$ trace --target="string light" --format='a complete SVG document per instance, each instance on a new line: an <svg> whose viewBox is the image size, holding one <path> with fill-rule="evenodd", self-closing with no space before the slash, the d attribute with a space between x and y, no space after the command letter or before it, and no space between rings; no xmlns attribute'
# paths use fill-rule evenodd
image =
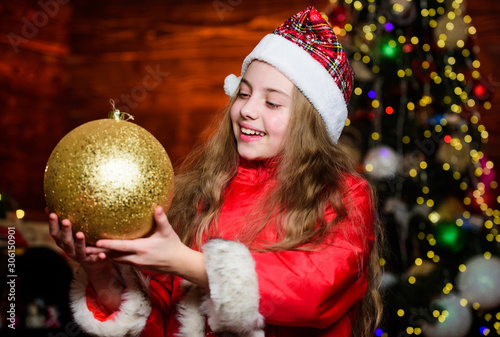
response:
<svg viewBox="0 0 500 337"><path fill-rule="evenodd" d="M16 215L17 219L21 219L25 217L25 211L21 209L17 209L16 211Z"/></svg>

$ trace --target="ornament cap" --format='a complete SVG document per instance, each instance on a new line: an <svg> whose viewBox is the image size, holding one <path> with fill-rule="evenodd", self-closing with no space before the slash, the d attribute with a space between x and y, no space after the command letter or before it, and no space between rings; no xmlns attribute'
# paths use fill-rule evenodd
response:
<svg viewBox="0 0 500 337"><path fill-rule="evenodd" d="M124 120L124 113L119 111L120 110L113 110L115 111L110 111L108 117L110 118L108 119L120 120Z"/></svg>

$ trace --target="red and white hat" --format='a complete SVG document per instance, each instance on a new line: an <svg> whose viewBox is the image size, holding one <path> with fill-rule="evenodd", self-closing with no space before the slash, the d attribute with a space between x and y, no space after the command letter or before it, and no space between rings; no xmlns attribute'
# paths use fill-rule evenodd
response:
<svg viewBox="0 0 500 337"><path fill-rule="evenodd" d="M351 96L354 74L343 49L332 29L317 10L311 6L293 16L282 24L271 34L265 36L244 60L241 73L242 77L253 60L263 61L271 65L288 77L313 105L323 119L332 140L337 143L347 118L347 105ZM224 88L227 95L232 96L238 87L241 78L230 74L225 81Z"/></svg>

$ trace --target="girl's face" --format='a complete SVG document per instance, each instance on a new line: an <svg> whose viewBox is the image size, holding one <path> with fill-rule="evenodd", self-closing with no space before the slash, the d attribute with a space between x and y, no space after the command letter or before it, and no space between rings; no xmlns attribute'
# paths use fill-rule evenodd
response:
<svg viewBox="0 0 500 337"><path fill-rule="evenodd" d="M242 79L238 95L230 111L233 129L236 140L239 155L248 160L261 160L276 156L280 151L290 118L293 84L290 80L272 66L264 62L254 60L249 66Z"/></svg>

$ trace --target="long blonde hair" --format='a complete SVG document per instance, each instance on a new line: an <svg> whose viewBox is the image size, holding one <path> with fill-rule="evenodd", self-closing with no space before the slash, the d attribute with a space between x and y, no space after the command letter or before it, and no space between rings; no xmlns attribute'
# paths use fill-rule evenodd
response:
<svg viewBox="0 0 500 337"><path fill-rule="evenodd" d="M294 86L291 116L284 146L278 160L276 175L277 187L259 206L259 214L264 214L261 218L248 219L251 224L241 231L240 240L250 247L269 219L278 210L277 232L279 240L262 247L267 251L274 251L313 248L348 216L343 200L343 194L346 190L342 177L346 174L357 175L348 155L340 147L333 143L319 114L299 90ZM223 200L223 190L236 174L239 158L229 112L235 98L234 96L223 114L218 127L207 143L196 148L189 156L176 176L174 197L168 215L170 221L183 241L190 246L201 247L204 235L208 235L211 224L216 222ZM382 232L378 221L375 221L375 241L373 245L367 274L368 290L358 310L357 319L353 327L353 336L372 336L376 325L381 317L381 301L377 287L380 268L379 263L379 252ZM324 218L324 212L328 205L332 206L338 216L333 221L327 222ZM359 230L358 236L363 239L366 235Z"/></svg>

